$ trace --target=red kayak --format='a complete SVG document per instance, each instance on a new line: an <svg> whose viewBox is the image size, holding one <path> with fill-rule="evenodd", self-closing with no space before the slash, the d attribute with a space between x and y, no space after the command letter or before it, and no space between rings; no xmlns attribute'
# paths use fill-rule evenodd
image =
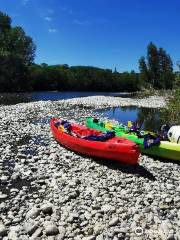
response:
<svg viewBox="0 0 180 240"><path fill-rule="evenodd" d="M88 128L84 126L73 123L69 123L60 119L52 118L50 124L51 130L56 140L61 144L67 148L79 153L91 156L97 157L114 160L125 163L130 164L137 164L140 153L139 147L133 142L127 139L119 137L113 136L109 137L110 133L103 133L100 131ZM68 128L65 127L68 125Z"/></svg>

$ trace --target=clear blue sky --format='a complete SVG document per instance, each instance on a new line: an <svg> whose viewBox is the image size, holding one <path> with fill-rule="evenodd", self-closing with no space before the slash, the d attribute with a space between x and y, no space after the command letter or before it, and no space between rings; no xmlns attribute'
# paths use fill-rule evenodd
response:
<svg viewBox="0 0 180 240"><path fill-rule="evenodd" d="M116 67L120 71L138 70L138 60L142 55L146 55L146 50L147 44L151 41L155 43L158 47L162 47L169 53L173 60L176 69L176 63L180 58L180 0L0 0L0 10L12 17L12 21L13 26L22 26L27 34L32 37L37 46L35 63L59 64L80 65L87 65L113 69Z"/></svg>

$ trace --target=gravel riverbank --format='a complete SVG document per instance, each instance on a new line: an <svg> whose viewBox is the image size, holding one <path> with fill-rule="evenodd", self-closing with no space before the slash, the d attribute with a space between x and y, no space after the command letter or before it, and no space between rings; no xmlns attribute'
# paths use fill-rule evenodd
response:
<svg viewBox="0 0 180 240"><path fill-rule="evenodd" d="M89 96L91 97L75 98L67 100L65 101L68 103L74 105L92 106L98 108L110 107L129 106L133 106L149 108L162 108L166 107L166 101L165 97L159 96L152 96L144 98L139 99L135 98L128 98L116 97L96 96L97 97Z"/></svg>
<svg viewBox="0 0 180 240"><path fill-rule="evenodd" d="M75 240L132 239L175 239L180 240L180 165L167 161L162 161L148 157L144 155L140 157L138 166L131 166L105 161L101 161L88 157L81 156L62 147L52 137L49 126L49 121L53 116L83 123L84 116L92 115L96 107L113 106L117 104L125 106L126 100L131 105L130 100L107 97L90 97L86 98L49 102L42 102L26 103L0 107L0 151L1 155L0 164L0 239L6 240L47 239L51 240L70 239ZM165 100L153 96L146 106L161 107L165 106ZM142 234L138 235L137 226ZM139 106L145 104L139 100Z"/></svg>

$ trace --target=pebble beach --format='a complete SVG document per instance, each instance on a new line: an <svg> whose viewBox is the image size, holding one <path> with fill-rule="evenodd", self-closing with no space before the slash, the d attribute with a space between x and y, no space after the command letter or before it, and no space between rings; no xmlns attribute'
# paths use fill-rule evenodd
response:
<svg viewBox="0 0 180 240"><path fill-rule="evenodd" d="M99 116L94 114L95 110L108 107L129 106L160 108L166 107L166 98L155 96L139 99L98 96L87 97L56 101L43 101L0 106L0 151L1 155L0 162L0 239L7 240L60 240L64 239L81 240L119 240L142 240L147 239L180 240L180 163L152 158L141 154L138 166L131 166L106 160L98 160L90 157L82 156L64 148L55 141L50 131L49 122L52 117L58 117L83 124L85 116Z"/></svg>

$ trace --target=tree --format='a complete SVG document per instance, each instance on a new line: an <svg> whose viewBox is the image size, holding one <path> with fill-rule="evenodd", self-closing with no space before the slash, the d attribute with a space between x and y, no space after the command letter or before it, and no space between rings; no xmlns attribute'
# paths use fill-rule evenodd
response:
<svg viewBox="0 0 180 240"><path fill-rule="evenodd" d="M147 55L146 59L142 56L139 61L140 77L141 81L146 82L146 87L147 85L147 80L153 88L158 89L170 89L172 88L174 79L173 66L171 58L162 47L158 49L152 42L150 42L147 47Z"/></svg>
<svg viewBox="0 0 180 240"><path fill-rule="evenodd" d="M11 29L11 19L8 15L4 14L0 11L0 34L5 32L6 31Z"/></svg>
<svg viewBox="0 0 180 240"><path fill-rule="evenodd" d="M147 66L145 60L144 56L143 58L142 56L139 60L139 68L140 72L139 77L140 85L143 86L147 85L149 82L148 71Z"/></svg>
<svg viewBox="0 0 180 240"><path fill-rule="evenodd" d="M159 55L157 47L151 42L150 43L147 48L147 58L148 70L150 78L150 82L152 85L152 86L156 88L158 86L159 74Z"/></svg>
<svg viewBox="0 0 180 240"><path fill-rule="evenodd" d="M159 67L160 77L158 86L159 88L170 89L172 88L174 79L173 66L173 65L172 61L170 57L163 48L159 48Z"/></svg>
<svg viewBox="0 0 180 240"><path fill-rule="evenodd" d="M177 65L179 69L175 74L175 80L173 84L173 88L175 89L179 89L178 88L180 89L180 63L178 61Z"/></svg>
<svg viewBox="0 0 180 240"><path fill-rule="evenodd" d="M0 77L1 91L20 91L29 89L28 74L28 67L33 63L35 55L35 50L36 48L33 42L31 37L27 36L24 31L21 27L11 27L11 18L7 15L0 12Z"/></svg>

